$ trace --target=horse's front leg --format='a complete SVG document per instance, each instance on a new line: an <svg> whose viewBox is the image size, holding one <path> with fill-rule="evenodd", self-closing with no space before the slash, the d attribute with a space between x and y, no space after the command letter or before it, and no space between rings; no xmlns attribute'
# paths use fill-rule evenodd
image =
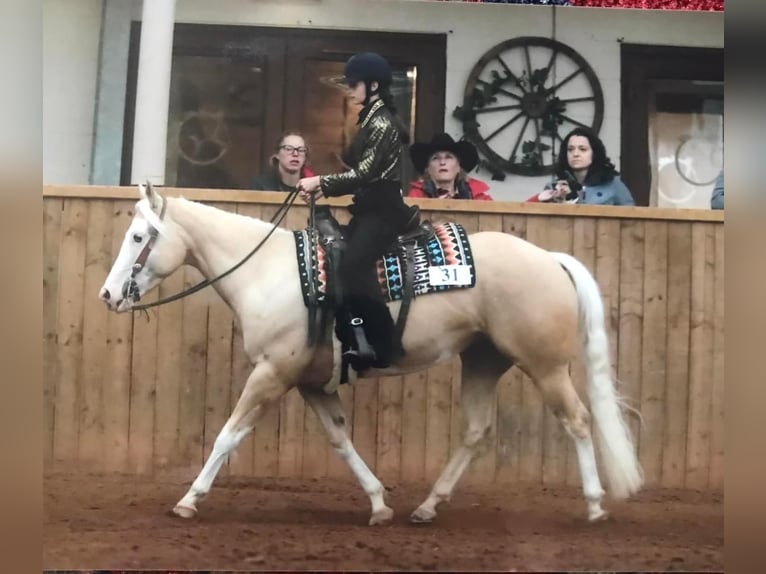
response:
<svg viewBox="0 0 766 574"><path fill-rule="evenodd" d="M185 495L176 505L173 510L175 514L184 518L193 518L197 512L197 504L209 491L216 476L227 457L253 428L269 406L278 400L291 387L278 376L275 368L271 363L265 362L257 365L249 376L244 389L231 415L216 438L211 452L201 471Z"/></svg>
<svg viewBox="0 0 766 574"><path fill-rule="evenodd" d="M346 417L337 391L329 395L323 391L308 387L298 387L304 399L315 412L326 431L330 441L337 454L346 462L365 492L369 496L372 508L372 514L368 525L376 525L389 523L393 517L393 510L385 504L384 496L385 490L379 479L374 475L354 448L346 427Z"/></svg>

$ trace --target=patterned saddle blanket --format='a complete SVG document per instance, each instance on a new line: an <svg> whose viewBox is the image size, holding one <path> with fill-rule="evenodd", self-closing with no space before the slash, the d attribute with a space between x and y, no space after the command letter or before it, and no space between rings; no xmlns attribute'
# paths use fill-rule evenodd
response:
<svg viewBox="0 0 766 574"><path fill-rule="evenodd" d="M433 233L398 243L386 252L377 262L378 281L383 295L388 302L404 299L408 264L414 269L409 275L413 280L411 293L416 297L428 294L474 287L476 283L476 273L470 244L463 226L458 223L450 222L433 226ZM294 232L304 303L308 307L312 297L312 289L316 289L315 301L320 305L328 303L328 293L331 288L328 270L328 255L321 241L317 242L316 258L312 256L310 241L310 228Z"/></svg>

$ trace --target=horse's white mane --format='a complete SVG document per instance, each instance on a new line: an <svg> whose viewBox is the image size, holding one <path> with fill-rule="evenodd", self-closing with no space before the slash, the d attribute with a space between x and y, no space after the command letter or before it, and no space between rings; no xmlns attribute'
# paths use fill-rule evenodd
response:
<svg viewBox="0 0 766 574"><path fill-rule="evenodd" d="M139 201L136 206L137 212L141 214L148 222L153 227L161 234L168 234L168 227L161 221L159 217L152 209L148 199L144 198Z"/></svg>
<svg viewBox="0 0 766 574"><path fill-rule="evenodd" d="M145 218L149 224L157 230L159 234L167 236L172 233L171 228L159 219L158 215L152 208L148 198L144 197L137 202L136 207L137 212ZM251 225L256 225L262 227L264 231L270 231L272 227L272 223L257 218L215 209L216 212L230 216L234 215L242 221L247 222ZM210 206L192 201L182 197L174 197L175 205L199 206L209 208ZM274 232L276 234L289 233L291 232L279 226ZM165 201L169 201L166 197Z"/></svg>

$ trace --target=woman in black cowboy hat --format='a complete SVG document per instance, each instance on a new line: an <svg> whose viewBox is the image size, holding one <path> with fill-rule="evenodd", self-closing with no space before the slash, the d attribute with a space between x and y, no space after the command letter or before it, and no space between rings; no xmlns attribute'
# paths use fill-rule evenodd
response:
<svg viewBox="0 0 766 574"><path fill-rule="evenodd" d="M440 133L433 136L429 143L417 142L410 146L410 156L416 171L423 176L412 184L407 197L420 198L493 200L488 192L489 186L480 180L468 177L467 173L474 169L478 163L478 153L473 145L466 141L456 141L447 133Z"/></svg>
<svg viewBox="0 0 766 574"><path fill-rule="evenodd" d="M362 105L358 120L359 130L341 159L351 168L343 173L303 178L298 183L298 190L306 202L312 194L316 198L353 194L353 204L348 208L352 215L347 232L349 241L342 259L340 273L345 295L344 308L339 315L340 330L349 332L348 324L358 325L361 318L366 338L374 349L366 349L357 343L357 349L348 353L352 365L358 372L370 366L385 368L403 351L379 285L376 272L376 260L403 230L410 216L409 209L402 199L401 176L401 147L409 141L406 127L396 114L391 93L392 73L389 63L380 55L373 53L361 53L349 58L344 73L348 88L347 97L353 103Z"/></svg>

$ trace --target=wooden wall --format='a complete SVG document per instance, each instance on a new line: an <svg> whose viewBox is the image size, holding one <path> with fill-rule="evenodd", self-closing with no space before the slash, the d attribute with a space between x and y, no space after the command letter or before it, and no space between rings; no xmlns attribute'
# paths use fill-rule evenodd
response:
<svg viewBox="0 0 766 574"><path fill-rule="evenodd" d="M248 369L231 313L211 288L145 314L119 315L107 312L97 295L132 216L136 193L133 188L49 187L44 189L44 361L45 463L48 470L75 465L95 471L139 473L198 470L242 388ZM456 219L469 230L500 230L521 236L542 247L573 253L593 271L604 293L614 366L622 387L644 419L631 422L638 435L639 454L650 485L718 490L723 486L724 232L722 213L703 211L442 201L420 201L426 217ZM459 390L460 372L456 361L418 374L365 381L341 389L360 454L385 482L434 480L460 439ZM473 464L465 483L533 481L579 484L574 448L529 381L513 369L501 380L491 441L484 455ZM248 476L350 476L329 447L316 418L293 390L242 445L222 473ZM165 190L240 213L269 219L284 195L206 190ZM196 271L184 268L168 279L152 297L169 295L201 279ZM300 205L289 213L286 225L294 229L306 223L306 208ZM573 365L577 386L582 389L581 366Z"/></svg>

